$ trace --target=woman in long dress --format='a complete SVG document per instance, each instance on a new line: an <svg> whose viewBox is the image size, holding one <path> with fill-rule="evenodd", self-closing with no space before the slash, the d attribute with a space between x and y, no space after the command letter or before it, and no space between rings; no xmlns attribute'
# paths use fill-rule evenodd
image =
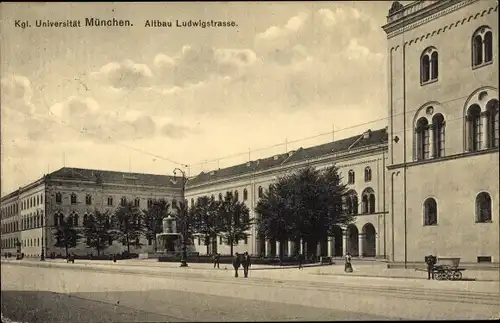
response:
<svg viewBox="0 0 500 323"><path fill-rule="evenodd" d="M347 253L345 257L345 272L353 272L351 261L351 257L350 253Z"/></svg>

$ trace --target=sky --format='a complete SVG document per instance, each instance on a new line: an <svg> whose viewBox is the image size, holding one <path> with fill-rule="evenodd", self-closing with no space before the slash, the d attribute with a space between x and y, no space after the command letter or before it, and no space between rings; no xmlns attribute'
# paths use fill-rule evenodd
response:
<svg viewBox="0 0 500 323"><path fill-rule="evenodd" d="M2 196L64 166L73 167L164 174L172 174L175 167L181 167L191 176L207 171L359 134L369 129L378 129L387 126L386 35L382 30L391 2L379 1L328 2L204 3L30 3L0 3L1 85L1 191ZM103 19L129 19L133 25L128 27L35 28L35 21L83 20L88 17ZM224 28L177 28L145 27L146 20L183 21L200 20L234 21L237 26ZM31 28L17 28L16 20L30 22Z"/></svg>

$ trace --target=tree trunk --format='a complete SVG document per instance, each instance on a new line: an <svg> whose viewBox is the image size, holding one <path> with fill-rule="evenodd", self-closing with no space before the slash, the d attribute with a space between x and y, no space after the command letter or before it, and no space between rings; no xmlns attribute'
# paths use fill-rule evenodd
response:
<svg viewBox="0 0 500 323"><path fill-rule="evenodd" d="M155 234L154 241L154 250L156 254L157 251L157 239Z"/></svg>
<svg viewBox="0 0 500 323"><path fill-rule="evenodd" d="M68 249L68 243L65 243L65 249L66 259L68 256L68 251L69 247Z"/></svg>
<svg viewBox="0 0 500 323"><path fill-rule="evenodd" d="M210 250L210 242L211 244L210 238L205 238L206 250L207 255L209 254Z"/></svg>
<svg viewBox="0 0 500 323"><path fill-rule="evenodd" d="M233 256L233 240L231 236L229 240L230 244L230 255Z"/></svg>
<svg viewBox="0 0 500 323"><path fill-rule="evenodd" d="M127 249L129 256L130 254L130 244L129 239L129 235L128 232L126 236L127 245Z"/></svg>

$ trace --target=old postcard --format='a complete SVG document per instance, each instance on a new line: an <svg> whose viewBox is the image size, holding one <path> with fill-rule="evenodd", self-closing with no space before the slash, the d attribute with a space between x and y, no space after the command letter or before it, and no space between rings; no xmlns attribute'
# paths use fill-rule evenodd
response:
<svg viewBox="0 0 500 323"><path fill-rule="evenodd" d="M499 318L500 294L498 0L446 0L438 1L216 2L92 3L0 3L1 145L1 322L175 322L493 319Z"/></svg>

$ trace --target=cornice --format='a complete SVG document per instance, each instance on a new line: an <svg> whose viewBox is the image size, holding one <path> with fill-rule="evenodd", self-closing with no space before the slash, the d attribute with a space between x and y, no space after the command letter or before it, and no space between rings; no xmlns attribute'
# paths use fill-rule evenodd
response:
<svg viewBox="0 0 500 323"><path fill-rule="evenodd" d="M459 159L469 157L494 153L499 153L499 147L481 150L473 152L468 152L457 154L436 158L409 162L405 164L401 163L386 166L388 170L395 170L399 168L402 168L406 166L406 168L413 167L426 164L429 164L451 160Z"/></svg>
<svg viewBox="0 0 500 323"><path fill-rule="evenodd" d="M441 27L427 33L406 41L404 43L405 46L410 46L424 40L428 39L462 25L485 15L494 12L498 12L498 4L497 6L488 8L457 21L446 25L442 25ZM422 20L421 22L406 26L404 29L398 30L388 35L388 39L389 39L404 32L417 27L432 20L436 19L442 16L451 12L459 9L471 3L479 1L480 0L465 0L447 9L437 13L429 17ZM398 50L401 45L396 45L390 49Z"/></svg>
<svg viewBox="0 0 500 323"><path fill-rule="evenodd" d="M374 153L383 151L387 151L389 145L385 144L376 144L365 147L353 149L347 152L346 151L333 153L310 159L303 160L290 164L282 166L278 166L258 172L250 172L240 175L212 181L208 181L197 185L189 186L189 182L186 190L188 191L196 189L201 189L212 186L227 184L231 182L241 180L241 181L254 179L256 177L275 176L279 173L284 173L296 167L313 166L327 162L335 161L336 163L370 153ZM364 161L360 163L367 163Z"/></svg>
<svg viewBox="0 0 500 323"><path fill-rule="evenodd" d="M439 18L451 12L455 11L480 0L442 0L440 1L436 1L427 6L425 1L421 1L415 2L406 6L399 11L388 17L388 23L381 28L387 33L387 38L389 39L400 34L416 28L431 21Z"/></svg>

